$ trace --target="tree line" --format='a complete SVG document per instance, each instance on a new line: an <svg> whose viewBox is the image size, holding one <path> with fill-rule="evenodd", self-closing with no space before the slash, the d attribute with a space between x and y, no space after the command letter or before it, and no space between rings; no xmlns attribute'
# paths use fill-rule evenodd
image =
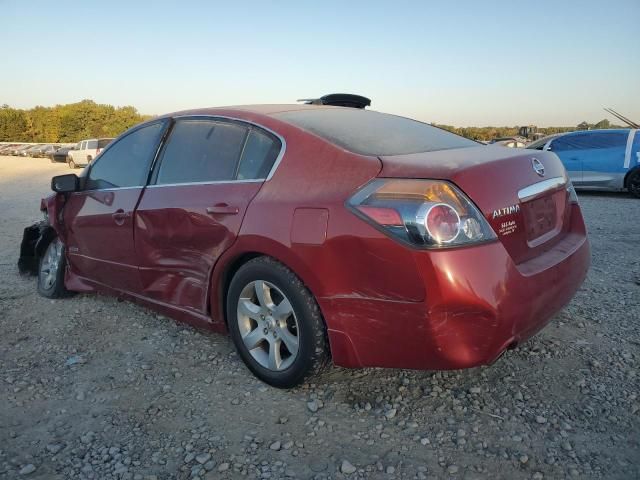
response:
<svg viewBox="0 0 640 480"><path fill-rule="evenodd" d="M85 138L115 137L129 128L151 117L141 114L132 106L115 107L111 105L98 104L91 100L83 100L75 103L50 107L37 106L28 110L12 108L7 104L0 106L0 141L32 142L41 143L74 143Z"/></svg>
<svg viewBox="0 0 640 480"><path fill-rule="evenodd" d="M140 113L132 106L115 107L111 105L98 104L91 100L84 100L75 103L50 107L37 106L28 110L12 108L7 104L0 106L0 141L48 143L74 143L85 138L115 137L129 128L151 117ZM501 137L512 137L518 135L518 127L458 127L434 124L439 127L474 140L489 140ZM603 128L617 128L606 119L594 124L583 122L575 127L554 127L538 128L538 132L547 135L580 129Z"/></svg>
<svg viewBox="0 0 640 480"><path fill-rule="evenodd" d="M471 139L479 141L486 141L498 138L519 136L519 127L516 126L512 127L508 126L498 127L489 126L485 127L457 127L449 125L434 124L433 125ZM545 136L560 133L578 130L604 129L615 128L627 128L611 124L608 119L604 119L594 124L584 121L574 127L537 127L537 132Z"/></svg>

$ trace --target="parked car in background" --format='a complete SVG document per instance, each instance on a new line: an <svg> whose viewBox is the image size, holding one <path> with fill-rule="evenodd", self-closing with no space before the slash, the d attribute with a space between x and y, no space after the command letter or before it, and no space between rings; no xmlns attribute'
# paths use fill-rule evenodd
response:
<svg viewBox="0 0 640 480"><path fill-rule="evenodd" d="M52 162L56 162L67 163L68 161L68 152L75 148L71 146L64 146L59 148L53 152L47 155Z"/></svg>
<svg viewBox="0 0 640 480"><path fill-rule="evenodd" d="M1 146L0 147L0 155L9 155L12 150L16 148L20 144L5 144Z"/></svg>
<svg viewBox="0 0 640 480"><path fill-rule="evenodd" d="M39 275L38 292L49 298L62 297L69 291L104 292L136 300L182 320L220 331L229 331L241 358L255 375L271 385L289 388L322 369L330 359L339 366L427 369L457 369L492 363L504 352L538 332L572 298L586 276L590 261L590 248L580 207L559 158L551 153L483 145L422 122L364 109L318 105L260 105L187 111L156 118L132 128L119 137L78 176L73 173L52 178L54 194L40 202L46 220L25 230L19 265Z"/></svg>
<svg viewBox="0 0 640 480"><path fill-rule="evenodd" d="M70 168L75 168L85 166L98 156L103 149L114 139L112 138L101 138L99 139L89 139L78 142L73 150L68 152L68 164Z"/></svg>
<svg viewBox="0 0 640 480"><path fill-rule="evenodd" d="M640 199L640 131L635 129L607 129L578 131L547 137L532 143L527 148L537 150L554 152L559 157L566 169L575 187L581 189L620 191L626 190Z"/></svg>
<svg viewBox="0 0 640 480"><path fill-rule="evenodd" d="M23 151L32 147L34 146L30 144L21 144L9 150L9 154L14 156L18 156L21 155L22 151Z"/></svg>
<svg viewBox="0 0 640 480"><path fill-rule="evenodd" d="M30 148L25 149L20 152L20 156L27 157L34 157L38 149L44 145L41 144L37 144L39 145L34 145L30 146Z"/></svg>
<svg viewBox="0 0 640 480"><path fill-rule="evenodd" d="M526 144L524 139L520 139L513 137L500 137L502 138L497 138L490 141L489 144L495 145L499 145L511 148L524 148Z"/></svg>
<svg viewBox="0 0 640 480"><path fill-rule="evenodd" d="M51 144L46 144L32 151L32 156L40 158L44 158L47 157L54 152L59 148L59 146Z"/></svg>

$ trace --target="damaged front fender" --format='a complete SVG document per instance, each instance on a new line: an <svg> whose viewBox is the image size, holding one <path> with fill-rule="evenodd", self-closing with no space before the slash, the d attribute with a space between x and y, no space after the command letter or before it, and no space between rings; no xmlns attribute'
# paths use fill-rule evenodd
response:
<svg viewBox="0 0 640 480"><path fill-rule="evenodd" d="M45 220L35 223L24 229L23 236L20 247L20 254L18 262L18 268L20 273L24 275L37 275L40 258L44 253L49 243L58 235L64 243L63 231L61 227L63 198L58 195L52 195L41 200L40 208L45 216Z"/></svg>

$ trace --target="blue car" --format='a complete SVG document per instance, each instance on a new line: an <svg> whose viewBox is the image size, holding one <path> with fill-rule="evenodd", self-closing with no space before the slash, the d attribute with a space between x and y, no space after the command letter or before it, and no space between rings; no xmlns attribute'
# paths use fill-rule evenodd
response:
<svg viewBox="0 0 640 480"><path fill-rule="evenodd" d="M632 129L607 129L605 130L594 130L578 131L547 137L530 144L527 148L532 149L552 151L558 155L565 167L575 187L585 189L615 191L628 191L640 199L640 130Z"/></svg>

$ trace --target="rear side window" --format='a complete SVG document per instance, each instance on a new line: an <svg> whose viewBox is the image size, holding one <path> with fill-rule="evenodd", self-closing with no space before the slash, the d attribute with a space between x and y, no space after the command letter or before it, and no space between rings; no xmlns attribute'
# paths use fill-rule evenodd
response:
<svg viewBox="0 0 640 480"><path fill-rule="evenodd" d="M269 135L258 130L252 129L249 133L246 143L244 147L236 178L239 180L256 179L265 179L268 175L280 151L281 146L280 141Z"/></svg>
<svg viewBox="0 0 640 480"><path fill-rule="evenodd" d="M98 148L104 148L113 140L111 139L99 139L98 142Z"/></svg>
<svg viewBox="0 0 640 480"><path fill-rule="evenodd" d="M556 152L576 150L597 149L617 148L626 146L628 133L620 132L595 132L591 133L585 133L573 135L566 135L552 141L550 146L550 150Z"/></svg>
<svg viewBox="0 0 640 480"><path fill-rule="evenodd" d="M170 135L163 153L155 184L168 184L235 180L242 151L246 138L248 129L240 125L212 120L192 119L184 119L176 122Z"/></svg>
<svg viewBox="0 0 640 480"><path fill-rule="evenodd" d="M98 144L97 140L89 140L87 143L87 149L96 149Z"/></svg>
<svg viewBox="0 0 640 480"><path fill-rule="evenodd" d="M123 137L101 154L90 168L85 186L86 190L122 187L140 186L144 184L148 174L149 165L155 153L164 128L164 122L160 122L142 127Z"/></svg>
<svg viewBox="0 0 640 480"><path fill-rule="evenodd" d="M303 110L284 112L273 115L279 119L315 134L342 148L358 154L375 156L407 154L477 146L478 143L455 134L424 123L403 117L366 110L347 108L312 108Z"/></svg>

